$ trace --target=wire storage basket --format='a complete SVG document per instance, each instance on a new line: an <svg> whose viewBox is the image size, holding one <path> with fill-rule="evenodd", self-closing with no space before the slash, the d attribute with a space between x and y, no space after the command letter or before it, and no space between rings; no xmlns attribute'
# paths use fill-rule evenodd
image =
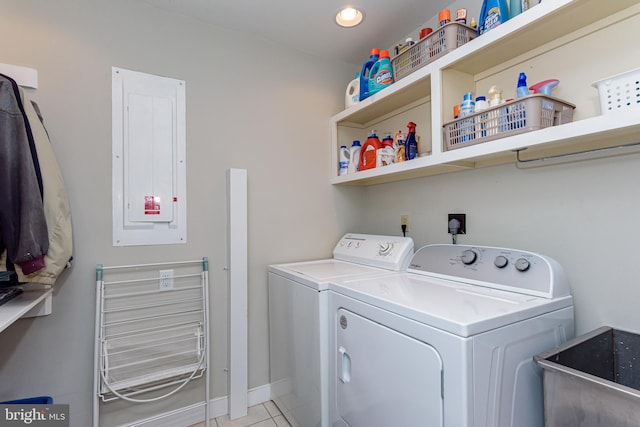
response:
<svg viewBox="0 0 640 427"><path fill-rule="evenodd" d="M615 111L626 110L633 107L640 107L640 68L619 74L594 82L592 86L598 90L599 98L600 102L601 114L607 114Z"/></svg>
<svg viewBox="0 0 640 427"><path fill-rule="evenodd" d="M475 28L457 22L453 22L440 27L424 38L406 50L398 54L391 60L394 73L394 78L396 81L401 79L432 62L449 52L459 47L468 42L477 36L477 32Z"/></svg>
<svg viewBox="0 0 640 427"><path fill-rule="evenodd" d="M573 118L573 111L576 105L542 94L533 94L466 116L444 124L444 138L446 151L489 141L571 122Z"/></svg>

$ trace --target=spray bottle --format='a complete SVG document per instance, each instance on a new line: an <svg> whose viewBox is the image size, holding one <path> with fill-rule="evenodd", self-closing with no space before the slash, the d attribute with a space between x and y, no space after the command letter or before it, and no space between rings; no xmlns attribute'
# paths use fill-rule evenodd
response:
<svg viewBox="0 0 640 427"><path fill-rule="evenodd" d="M418 146L415 129L416 129L416 124L413 122L409 122L407 125L408 130L408 134L405 145L406 145L406 159L409 160L416 158L418 155Z"/></svg>

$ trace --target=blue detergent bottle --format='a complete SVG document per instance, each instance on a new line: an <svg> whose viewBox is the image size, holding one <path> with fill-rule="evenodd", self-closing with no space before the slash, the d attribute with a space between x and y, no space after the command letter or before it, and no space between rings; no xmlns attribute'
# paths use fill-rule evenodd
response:
<svg viewBox="0 0 640 427"><path fill-rule="evenodd" d="M359 101L363 101L365 99L369 96L369 88L368 84L370 75L370 70L375 64L379 58L379 54L380 52L378 48L373 48L370 52L370 58L363 65L360 75L360 92Z"/></svg>
<svg viewBox="0 0 640 427"><path fill-rule="evenodd" d="M372 95L389 86L394 82L393 70L388 50L381 50L379 58L371 69L368 85L369 95Z"/></svg>
<svg viewBox="0 0 640 427"><path fill-rule="evenodd" d="M507 0L484 0L481 8L480 19L478 25L478 35L481 35L505 22L509 19L509 11L507 3Z"/></svg>

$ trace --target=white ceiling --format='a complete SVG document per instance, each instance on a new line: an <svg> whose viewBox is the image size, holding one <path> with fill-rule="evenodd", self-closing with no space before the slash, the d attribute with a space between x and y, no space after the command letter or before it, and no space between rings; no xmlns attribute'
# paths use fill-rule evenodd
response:
<svg viewBox="0 0 640 427"><path fill-rule="evenodd" d="M335 59L359 66L366 60L372 47L389 48L417 29L440 10L450 4L452 0L350 0L268 0L141 0L151 5L206 21L216 25L239 31L248 32L265 39L322 57ZM347 29L339 27L335 22L335 16L339 9L347 5L351 5L365 11L365 20L359 26Z"/></svg>

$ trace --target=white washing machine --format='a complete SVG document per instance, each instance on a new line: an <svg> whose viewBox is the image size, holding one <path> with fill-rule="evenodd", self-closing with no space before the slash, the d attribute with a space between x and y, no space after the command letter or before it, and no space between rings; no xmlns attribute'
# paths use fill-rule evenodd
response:
<svg viewBox="0 0 640 427"><path fill-rule="evenodd" d="M540 370L533 364L532 356L556 347L574 336L573 302L562 267L550 258L534 253L510 249L456 245L429 245L416 251L407 272L367 278L334 281L329 286L329 343L330 349L329 414L332 427L544 427L542 376Z"/></svg>
<svg viewBox="0 0 640 427"><path fill-rule="evenodd" d="M346 234L336 245L331 259L275 265L269 266L268 278L269 298L270 374L272 398L293 427L328 427L328 325L328 284L331 280L370 277L406 270L413 253L413 242L411 238L403 237L355 234Z"/></svg>

